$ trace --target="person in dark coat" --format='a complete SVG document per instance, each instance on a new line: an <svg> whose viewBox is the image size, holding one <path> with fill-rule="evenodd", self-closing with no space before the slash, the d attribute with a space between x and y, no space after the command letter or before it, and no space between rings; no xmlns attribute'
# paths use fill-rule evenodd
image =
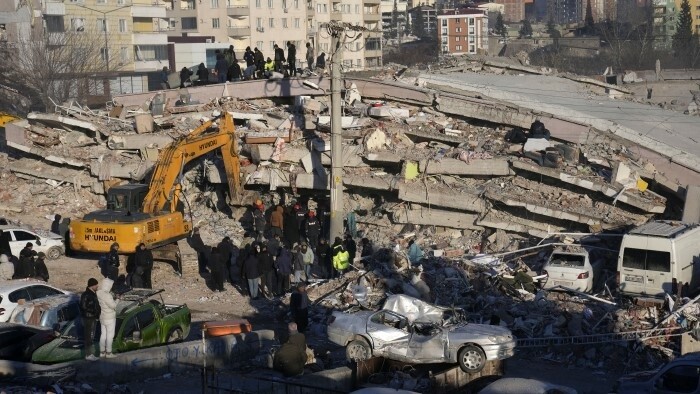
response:
<svg viewBox="0 0 700 394"><path fill-rule="evenodd" d="M265 58L262 52L256 47L254 50L254 59L257 73L257 77L258 79L262 78L264 67L265 62Z"/></svg>
<svg viewBox="0 0 700 394"><path fill-rule="evenodd" d="M298 226L296 224L296 216L291 207L287 207L284 218L284 221L287 225L283 229L287 248L289 248L294 244L299 242L300 238Z"/></svg>
<svg viewBox="0 0 700 394"><path fill-rule="evenodd" d="M199 275L208 273L207 268L207 257L205 249L205 245L202 239L198 228L195 228L189 240L190 246L197 252L199 273Z"/></svg>
<svg viewBox="0 0 700 394"><path fill-rule="evenodd" d="M374 250L373 246L371 242L368 238L362 238L361 241L362 250L361 254L361 258L363 258L371 256L374 254Z"/></svg>
<svg viewBox="0 0 700 394"><path fill-rule="evenodd" d="M70 235L69 228L71 220L70 218L64 218L59 226L59 231L60 235L64 237L64 242L65 256L69 257L73 255L70 245Z"/></svg>
<svg viewBox="0 0 700 394"><path fill-rule="evenodd" d="M253 223L253 227L256 234L256 241L261 242L264 240L264 233L266 229L267 222L264 211L264 206L260 200L257 200L252 209Z"/></svg>
<svg viewBox="0 0 700 394"><path fill-rule="evenodd" d="M303 230L304 232L304 226L306 219L306 213L302 207L301 204L298 203L293 206L295 218L295 222L299 231L300 235L304 235Z"/></svg>
<svg viewBox="0 0 700 394"><path fill-rule="evenodd" d="M132 278L132 286L138 288L138 287L152 289L151 277L153 262L153 256L151 251L147 249L145 243L140 243L135 252L134 259L134 270Z"/></svg>
<svg viewBox="0 0 700 394"><path fill-rule="evenodd" d="M276 44L274 46L274 57L275 71L280 73L284 73L283 64L285 60L284 54L284 50L281 48Z"/></svg>
<svg viewBox="0 0 700 394"><path fill-rule="evenodd" d="M291 251L285 247L283 245L279 250L277 257L274 264L277 275L277 294L285 294L290 288L290 276L293 270L293 256Z"/></svg>
<svg viewBox="0 0 700 394"><path fill-rule="evenodd" d="M49 274L48 269L45 263L46 256L44 252L39 252L37 255L36 261L34 262L35 278L48 282L49 278Z"/></svg>
<svg viewBox="0 0 700 394"><path fill-rule="evenodd" d="M321 232L321 224L316 216L314 211L310 210L308 213L308 217L305 222L305 233L308 243L309 247L315 252L317 248L318 244L319 237Z"/></svg>
<svg viewBox="0 0 700 394"><path fill-rule="evenodd" d="M60 232L59 228L62 216L60 214L56 214L52 223L51 222L51 227L50 231L55 234L59 235L63 235Z"/></svg>
<svg viewBox="0 0 700 394"><path fill-rule="evenodd" d="M14 279L20 279L33 278L36 276L35 267L35 262L34 260L37 255L36 251L33 250L33 244L29 241L21 251L20 251L18 264L16 264L15 269Z"/></svg>
<svg viewBox="0 0 700 394"><path fill-rule="evenodd" d="M328 243L325 237L320 238L316 253L318 260L323 272L324 278L330 279L332 274L332 252L331 247Z"/></svg>
<svg viewBox="0 0 700 394"><path fill-rule="evenodd" d="M246 278L248 285L250 298L254 300L258 299L258 284L260 276L259 265L259 261L257 255L259 251L259 245L254 246L256 247L252 247L250 252L243 263L242 268L242 277Z"/></svg>
<svg viewBox="0 0 700 394"><path fill-rule="evenodd" d="M255 55L253 51L251 49L249 45L245 50L244 55L243 57L246 63L246 67L249 67L255 64Z"/></svg>
<svg viewBox="0 0 700 394"><path fill-rule="evenodd" d="M268 253L275 258L278 254L280 247L282 246L281 239L280 235L276 234L272 237L272 238L268 240L267 247Z"/></svg>
<svg viewBox="0 0 700 394"><path fill-rule="evenodd" d="M225 267L224 277L229 279L231 270L233 269L232 265L232 261L234 250L235 246L229 236L225 236L222 240L217 246L218 250L222 254ZM237 250L236 255L237 257Z"/></svg>
<svg viewBox="0 0 700 394"><path fill-rule="evenodd" d="M216 58L217 60L215 65L215 69L217 73L217 79L218 83L222 83L226 82L227 75L228 69L228 64L223 54L220 53L219 50L216 50Z"/></svg>
<svg viewBox="0 0 700 394"><path fill-rule="evenodd" d="M260 276L261 274L260 283L261 292L268 298L271 298L275 292L274 289L274 282L276 274L274 268L274 261L272 255L268 251L267 245L262 244L258 257Z"/></svg>
<svg viewBox="0 0 700 394"><path fill-rule="evenodd" d="M86 290L82 293L79 304L84 332L84 346L85 358L90 361L94 361L98 359L94 354L94 335L96 323L100 316L101 310L96 293L98 286L98 281L94 278L90 278L87 283Z"/></svg>
<svg viewBox="0 0 700 394"><path fill-rule="evenodd" d="M293 258L292 261L292 265L294 273L294 284L295 286L301 282L302 273L304 272L304 256L301 250L301 245L295 245L292 251Z"/></svg>
<svg viewBox="0 0 700 394"><path fill-rule="evenodd" d="M198 77L197 85L204 85L208 84L209 80L209 72L208 68L203 64L205 63L200 63L196 73Z"/></svg>
<svg viewBox="0 0 700 394"><path fill-rule="evenodd" d="M350 234L346 234L345 237L345 247L348 252L350 256L350 261L351 265L354 261L356 256L357 249L357 245L356 243Z"/></svg>
<svg viewBox="0 0 700 394"><path fill-rule="evenodd" d="M119 250L119 244L115 242L110 246L110 250L104 258L103 265L101 268L104 276L114 281L117 279L120 265L120 260L118 252Z"/></svg>
<svg viewBox="0 0 700 394"><path fill-rule="evenodd" d="M236 61L229 66L227 73L227 80L230 81L234 82L239 81L242 79L242 71L240 66Z"/></svg>
<svg viewBox="0 0 700 394"><path fill-rule="evenodd" d="M290 300L290 307L292 318L297 325L299 333L304 333L308 325L308 308L310 304L310 301L306 292L306 283L300 282L297 286L296 291L292 293Z"/></svg>
<svg viewBox="0 0 700 394"><path fill-rule="evenodd" d="M185 84L190 78L190 77L193 73L187 67L183 67L180 72L179 74L181 83L180 84L180 88L185 88Z"/></svg>
<svg viewBox="0 0 700 394"><path fill-rule="evenodd" d="M317 57L316 62L316 68L322 70L324 70L326 65L325 54L325 52L321 52L321 54Z"/></svg>
<svg viewBox="0 0 700 394"><path fill-rule="evenodd" d="M297 74L296 63L296 47L293 43L288 41L287 44L288 51L287 55L287 59L289 68L289 75L292 76L296 76Z"/></svg>
<svg viewBox="0 0 700 394"><path fill-rule="evenodd" d="M297 332L297 328L295 323L290 323L289 328L290 334L288 339L275 353L273 360L273 369L283 373L286 377L297 376L303 374L305 365L307 361L306 348L306 340L304 334Z"/></svg>
<svg viewBox="0 0 700 394"><path fill-rule="evenodd" d="M224 286L224 282L226 275L226 264L225 259L228 257L217 247L213 247L209 261L211 270L211 274L213 283L214 291L219 292L225 291Z"/></svg>

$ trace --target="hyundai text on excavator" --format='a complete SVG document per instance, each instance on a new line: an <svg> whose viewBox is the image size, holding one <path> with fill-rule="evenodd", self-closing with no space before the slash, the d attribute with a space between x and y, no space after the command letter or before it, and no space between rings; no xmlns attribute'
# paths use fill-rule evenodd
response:
<svg viewBox="0 0 700 394"><path fill-rule="evenodd" d="M221 150L231 200L241 193L238 148L232 116L225 111L223 116L217 116L203 124L184 137L172 143L162 150L153 171L150 185L140 184L130 184L114 186L107 191L107 209L89 213L81 220L72 221L69 228L70 246L73 250L86 252L107 253L114 242L120 243L120 253L133 254L137 246L143 242L153 252L155 260L166 260L174 263L178 273L182 273L179 249L176 242L187 237L192 228L192 222L185 217L179 180L187 163L217 149Z"/></svg>

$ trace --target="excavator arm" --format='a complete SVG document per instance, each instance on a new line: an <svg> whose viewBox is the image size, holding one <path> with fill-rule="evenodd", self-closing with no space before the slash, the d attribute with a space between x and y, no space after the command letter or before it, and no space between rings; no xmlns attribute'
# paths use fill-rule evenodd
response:
<svg viewBox="0 0 700 394"><path fill-rule="evenodd" d="M161 153L150 184L148 192L144 199L142 212L154 214L163 211L169 203L169 211L174 212L177 205L180 186L177 181L184 167L188 162L217 149L221 149L229 188L229 192L232 199L241 192L240 177L240 165L238 157L238 148L232 116L225 111L222 116L213 119L201 125L187 136L170 144ZM207 132L214 126L219 119L218 131L214 133Z"/></svg>

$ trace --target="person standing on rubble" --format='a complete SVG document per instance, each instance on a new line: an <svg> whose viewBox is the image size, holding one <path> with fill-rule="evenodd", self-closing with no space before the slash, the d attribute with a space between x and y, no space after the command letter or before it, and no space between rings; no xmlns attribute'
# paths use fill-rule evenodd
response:
<svg viewBox="0 0 700 394"><path fill-rule="evenodd" d="M250 46L247 46L244 53L244 57L243 58L246 63L246 68L247 68L254 65L255 63L255 55L253 51L251 50Z"/></svg>
<svg viewBox="0 0 700 394"><path fill-rule="evenodd" d="M326 64L325 57L325 52L321 52L321 54L317 57L316 62L316 68L320 70L321 70L322 73L325 69Z"/></svg>
<svg viewBox="0 0 700 394"><path fill-rule="evenodd" d="M104 277L108 278L114 281L117 279L120 265L120 260L118 252L119 250L119 244L115 242L110 246L110 250L104 258L101 269L102 269Z"/></svg>
<svg viewBox="0 0 700 394"><path fill-rule="evenodd" d="M222 83L226 82L227 75L228 69L228 64L225 59L223 55L216 49L216 58L217 60L215 66L215 70L217 73L217 79L218 83Z"/></svg>
<svg viewBox="0 0 700 394"><path fill-rule="evenodd" d="M260 250L260 246L256 244L250 250L242 266L242 277L246 278L249 290L249 293L251 300L258 300L258 284L260 276L258 254Z"/></svg>
<svg viewBox="0 0 700 394"><path fill-rule="evenodd" d="M293 256L289 249L283 246L279 250L277 257L274 264L277 275L276 281L277 285L277 294L281 295L290 290L290 276L293 270Z"/></svg>
<svg viewBox="0 0 700 394"><path fill-rule="evenodd" d="M170 89L170 87L168 77L169 71L167 66L164 66L161 71L160 75L161 89L163 90Z"/></svg>
<svg viewBox="0 0 700 394"><path fill-rule="evenodd" d="M51 224L50 231L55 234L59 235L63 235L60 232L59 228L62 216L60 214L56 214L52 223Z"/></svg>
<svg viewBox="0 0 700 394"><path fill-rule="evenodd" d="M295 213L291 207L287 207L285 211L284 220L286 224L283 229L284 236L286 243L287 248L291 248L295 244L299 242L300 240L299 230L297 226Z"/></svg>
<svg viewBox="0 0 700 394"><path fill-rule="evenodd" d="M205 63L200 63L199 65L196 73L198 77L198 85L204 85L208 84L209 80L209 71L205 65L203 64Z"/></svg>
<svg viewBox="0 0 700 394"><path fill-rule="evenodd" d="M271 235L274 236L277 234L282 237L284 226L284 209L281 205L277 205L274 212L271 213L270 217Z"/></svg>
<svg viewBox="0 0 700 394"><path fill-rule="evenodd" d="M308 42L306 44L306 56L305 56L307 64L308 70L313 73L314 48L310 45L312 44Z"/></svg>
<svg viewBox="0 0 700 394"><path fill-rule="evenodd" d="M180 78L180 87L181 89L186 87L186 81L187 83L190 79L190 78L193 73L187 67L183 67L180 72L179 74Z"/></svg>
<svg viewBox="0 0 700 394"><path fill-rule="evenodd" d="M304 270L304 258L301 249L300 245L296 244L292 248L293 261L292 261L294 273L294 286L301 282L301 277Z"/></svg>
<svg viewBox="0 0 700 394"><path fill-rule="evenodd" d="M297 324L298 330L301 333L305 333L308 326L308 309L310 302L306 289L306 283L301 282L296 285L296 291L291 294L290 301L290 308L293 321Z"/></svg>
<svg viewBox="0 0 700 394"><path fill-rule="evenodd" d="M273 260L275 259L278 254L280 246L281 247L282 246L281 239L280 235L276 234L272 237L272 238L268 240L267 244L268 252L273 258Z"/></svg>
<svg viewBox="0 0 700 394"><path fill-rule="evenodd" d="M253 209L252 213L253 219L253 225L256 236L255 235L256 241L261 242L264 240L264 234L266 227L267 222L266 222L264 210L265 209L262 201L258 199L255 203Z"/></svg>
<svg viewBox="0 0 700 394"><path fill-rule="evenodd" d="M200 275L208 273L207 268L207 257L204 243L201 237L199 228L194 228L194 229L190 238L188 241L189 245L197 252L199 273Z"/></svg>
<svg viewBox="0 0 700 394"><path fill-rule="evenodd" d="M153 255L151 251L147 249L145 243L140 243L135 252L134 259L134 269L132 281L132 286L150 289L152 288L151 278L153 263Z"/></svg>
<svg viewBox="0 0 700 394"><path fill-rule="evenodd" d="M258 79L262 78L265 65L265 58L262 52L256 47L255 46L254 53L254 63L256 67L257 76L257 80Z"/></svg>
<svg viewBox="0 0 700 394"><path fill-rule="evenodd" d="M344 244L340 237L336 237L332 248L333 252L332 262L334 270L333 277L336 278L341 277L348 268L350 263L349 254L345 248Z"/></svg>
<svg viewBox="0 0 700 394"><path fill-rule="evenodd" d="M332 257L332 250L325 237L321 237L316 251L316 255L318 256L318 261L325 279L329 279L333 276Z"/></svg>
<svg viewBox="0 0 700 394"><path fill-rule="evenodd" d="M313 210L308 211L308 217L305 222L304 226L304 230L308 243L309 247L314 251L317 249L319 237L321 232L321 224Z"/></svg>
<svg viewBox="0 0 700 394"><path fill-rule="evenodd" d="M83 335L85 358L90 361L94 361L98 359L94 354L94 336L96 323L99 319L101 314L101 308L96 293L98 286L98 281L94 278L90 278L87 283L87 287L80 297L79 307L84 330Z"/></svg>
<svg viewBox="0 0 700 394"><path fill-rule="evenodd" d="M48 269L45 263L46 256L44 252L40 252L37 254L37 258L34 264L35 273L34 277L47 283L49 279L49 274Z"/></svg>
<svg viewBox="0 0 700 394"><path fill-rule="evenodd" d="M231 271L235 268L233 267L234 263L233 256L235 252L237 258L238 251L236 247L229 236L225 236L222 240L217 246L219 251L222 255L225 269L224 274L224 278L231 278Z"/></svg>
<svg viewBox="0 0 700 394"><path fill-rule="evenodd" d="M351 234L346 234L345 237L344 245L349 255L349 260L352 264L355 260L357 249L357 245L353 238Z"/></svg>
<svg viewBox="0 0 700 394"><path fill-rule="evenodd" d="M305 275L305 279L307 282L311 279L313 267L315 256L313 251L306 243L302 243L300 251L302 258L304 271Z"/></svg>
<svg viewBox="0 0 700 394"><path fill-rule="evenodd" d="M59 226L59 234L64 238L64 242L65 256L69 257L73 255L70 246L70 233L69 228L71 220L70 218L63 218L61 223Z"/></svg>
<svg viewBox="0 0 700 394"><path fill-rule="evenodd" d="M215 292L221 292L225 291L224 286L224 282L226 275L226 264L225 260L226 256L218 247L213 247L209 261L211 270L212 284Z"/></svg>
<svg viewBox="0 0 700 394"><path fill-rule="evenodd" d="M290 41L288 41L287 44L288 51L287 55L287 59L289 71L289 76L296 76L297 74L296 63L296 46Z"/></svg>
<svg viewBox="0 0 700 394"><path fill-rule="evenodd" d="M408 257L411 264L417 264L423 259L424 255L423 251L422 250L414 240L410 240L408 244L409 248L408 249Z"/></svg>
<svg viewBox="0 0 700 394"><path fill-rule="evenodd" d="M226 50L225 54L225 58L229 67L230 67L235 63L237 63L237 60L234 48L233 44L232 46L231 44L227 50Z"/></svg>
<svg viewBox="0 0 700 394"><path fill-rule="evenodd" d="M371 242L368 238L362 238L361 241L362 250L361 253L361 259L363 259L371 256L374 254L374 250L373 246Z"/></svg>
<svg viewBox="0 0 700 394"><path fill-rule="evenodd" d="M264 71L263 76L265 78L270 78L275 70L274 69L274 63L273 61L269 56L263 66Z"/></svg>
<svg viewBox="0 0 700 394"><path fill-rule="evenodd" d="M15 267L6 254L0 254L0 280L9 280L13 279L15 272Z"/></svg>
<svg viewBox="0 0 700 394"><path fill-rule="evenodd" d="M261 287L265 288L264 294L266 298L270 299L274 296L276 287L275 284L276 275L273 255L270 253L267 245L263 244L261 247L261 252L259 258L259 263L261 274Z"/></svg>
<svg viewBox="0 0 700 394"><path fill-rule="evenodd" d="M283 64L285 60L284 54L284 50L281 48L276 44L274 44L274 65L275 71L280 73L284 73L284 69Z"/></svg>

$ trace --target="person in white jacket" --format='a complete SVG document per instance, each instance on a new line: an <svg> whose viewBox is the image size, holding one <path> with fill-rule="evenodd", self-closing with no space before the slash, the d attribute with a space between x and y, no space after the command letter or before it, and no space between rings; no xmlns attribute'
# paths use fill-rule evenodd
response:
<svg viewBox="0 0 700 394"><path fill-rule="evenodd" d="M101 332L100 339L100 357L109 358L113 358L117 356L112 353L112 345L115 334L117 301L112 295L111 291L114 281L106 277L100 284L96 293L101 310L100 319Z"/></svg>
<svg viewBox="0 0 700 394"><path fill-rule="evenodd" d="M5 280L10 280L13 278L15 270L14 265L9 259L7 255L1 253L0 258L0 279Z"/></svg>

